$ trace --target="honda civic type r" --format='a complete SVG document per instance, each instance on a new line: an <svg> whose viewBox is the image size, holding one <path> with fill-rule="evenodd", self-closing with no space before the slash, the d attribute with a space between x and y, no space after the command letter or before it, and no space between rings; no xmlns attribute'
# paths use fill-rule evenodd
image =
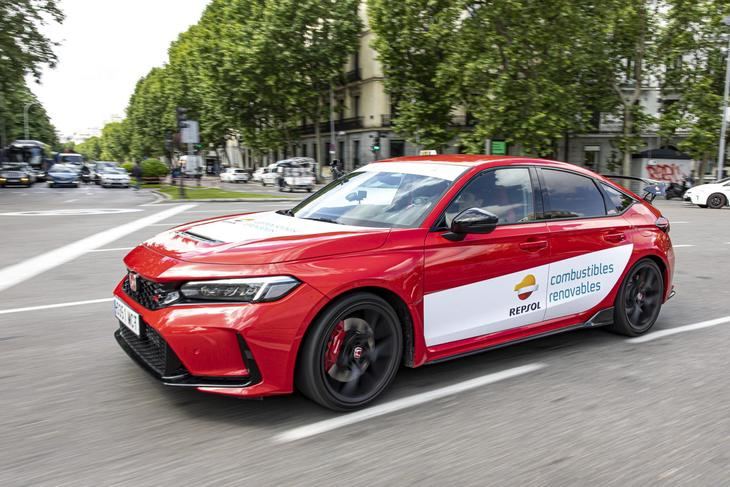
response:
<svg viewBox="0 0 730 487"><path fill-rule="evenodd" d="M360 407L375 399L389 385L400 366L414 367L579 327L605 326L629 337L645 333L654 325L663 303L672 296L673 254L668 222L656 208L627 190L587 170L565 163L517 157L451 155L399 158L367 165L333 182L292 209L221 217L178 226L136 247L123 259L129 271L115 289L114 310L119 323L115 338L131 357L165 384L242 397L258 397L299 391L325 407L341 411Z"/></svg>

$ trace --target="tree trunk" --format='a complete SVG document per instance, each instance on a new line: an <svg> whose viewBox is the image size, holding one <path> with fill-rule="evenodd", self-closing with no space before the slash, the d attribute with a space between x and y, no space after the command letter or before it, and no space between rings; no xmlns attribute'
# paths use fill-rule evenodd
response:
<svg viewBox="0 0 730 487"><path fill-rule="evenodd" d="M622 174L625 176L631 176L631 158L632 152L630 144L628 142L631 136L633 129L633 115L630 106L624 105L623 135L625 141L623 151Z"/></svg>
<svg viewBox="0 0 730 487"><path fill-rule="evenodd" d="M322 170L323 166L320 157L322 153L323 143L322 145L323 140L322 139L320 123L321 115L321 98L317 104L316 113L313 121L315 130L316 152L313 156L318 165L319 173L317 176L318 182L322 180L323 176Z"/></svg>

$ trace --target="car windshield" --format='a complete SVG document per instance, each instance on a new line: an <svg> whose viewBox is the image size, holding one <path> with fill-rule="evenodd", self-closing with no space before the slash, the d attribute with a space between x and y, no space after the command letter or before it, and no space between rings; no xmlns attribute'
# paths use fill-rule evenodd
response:
<svg viewBox="0 0 730 487"><path fill-rule="evenodd" d="M17 171L24 170L26 166L23 164L7 164L2 166L2 170L7 171Z"/></svg>
<svg viewBox="0 0 730 487"><path fill-rule="evenodd" d="M465 168L457 166L438 165L438 171L435 166L415 163L377 163L369 165L338 180L333 182L316 194L293 209L290 214L294 217L347 225L386 228L416 228L434 207L451 184Z"/></svg>
<svg viewBox="0 0 730 487"><path fill-rule="evenodd" d="M100 172L110 174L126 174L126 170L122 168L112 167L108 166L100 169Z"/></svg>
<svg viewBox="0 0 730 487"><path fill-rule="evenodd" d="M53 166L49 172L56 173L70 173L74 172L70 169L66 167L55 165L57 166Z"/></svg>
<svg viewBox="0 0 730 487"><path fill-rule="evenodd" d="M78 155L61 155L60 158L60 162L64 163L68 163L79 164L83 163L83 160L82 156Z"/></svg>

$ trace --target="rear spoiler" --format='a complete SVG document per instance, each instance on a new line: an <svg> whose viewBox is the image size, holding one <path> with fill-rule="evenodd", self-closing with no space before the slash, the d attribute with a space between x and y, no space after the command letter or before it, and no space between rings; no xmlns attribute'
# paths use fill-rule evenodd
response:
<svg viewBox="0 0 730 487"><path fill-rule="evenodd" d="M642 199L651 203L656 197L665 195L666 191L666 183L660 181L644 178L630 176L612 175L601 175L604 177L635 193L642 195Z"/></svg>

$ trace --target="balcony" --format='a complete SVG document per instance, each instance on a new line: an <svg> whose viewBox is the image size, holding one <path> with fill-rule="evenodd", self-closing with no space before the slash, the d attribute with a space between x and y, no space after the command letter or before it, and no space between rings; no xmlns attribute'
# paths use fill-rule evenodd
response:
<svg viewBox="0 0 730 487"><path fill-rule="evenodd" d="M363 117L349 117L351 118L346 118L335 120L335 132L344 131L348 131L363 128ZM301 135L312 134L315 132L315 124L307 124L301 126L299 129ZM329 133L330 129L330 125L329 121L320 123L320 131L323 133Z"/></svg>

